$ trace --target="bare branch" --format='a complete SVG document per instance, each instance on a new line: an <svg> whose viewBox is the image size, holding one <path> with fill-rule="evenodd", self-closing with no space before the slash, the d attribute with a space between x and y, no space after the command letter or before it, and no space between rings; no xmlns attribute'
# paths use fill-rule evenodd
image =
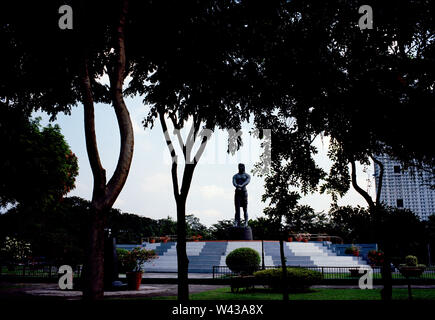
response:
<svg viewBox="0 0 435 320"><path fill-rule="evenodd" d="M168 147L172 160L171 175L172 173L173 188L174 194L176 198L179 196L179 188L178 184L177 167L177 161L178 157L172 143L164 116L164 112L160 110L159 113L159 117L163 133L164 133L166 143Z"/></svg>
<svg viewBox="0 0 435 320"><path fill-rule="evenodd" d="M360 187L357 183L356 174L356 169L355 162L353 159L351 162L350 160L351 166L351 176L352 184L355 190L362 195L368 204L371 210L375 208L375 205L372 199L368 193Z"/></svg>
<svg viewBox="0 0 435 320"><path fill-rule="evenodd" d="M186 159L186 146L183 141L181 134L180 127L178 124L174 114L173 113L169 113L169 115L168 115L172 122L174 127L174 133L176 134L180 148L181 148L184 156Z"/></svg>
<svg viewBox="0 0 435 320"><path fill-rule="evenodd" d="M81 81L83 93L84 117L84 124L86 144L88 157L94 179L93 198L94 201L103 196L106 184L106 174L101 162L98 149L95 126L94 103L89 74L88 71L87 62L85 59L83 65Z"/></svg>
<svg viewBox="0 0 435 320"><path fill-rule="evenodd" d="M202 137L203 136L200 147L199 148L194 158L194 163L196 164L200 159L204 151L207 144L208 140L211 136L213 132L209 129L203 129L201 133Z"/></svg>
<svg viewBox="0 0 435 320"><path fill-rule="evenodd" d="M105 205L110 208L116 200L126 181L130 169L133 156L134 144L134 136L132 124L129 113L123 98L123 85L126 74L125 34L125 26L127 18L128 6L128 0L122 0L121 12L117 29L117 55L114 68L114 72L109 74L112 97L112 101L116 115L121 137L121 143L119 156L116 169L107 185Z"/></svg>
<svg viewBox="0 0 435 320"><path fill-rule="evenodd" d="M380 204L381 192L383 183L384 167L383 163L377 159L372 155L371 156L372 160L379 166L380 172L379 176L378 187L376 197L376 205L378 205Z"/></svg>

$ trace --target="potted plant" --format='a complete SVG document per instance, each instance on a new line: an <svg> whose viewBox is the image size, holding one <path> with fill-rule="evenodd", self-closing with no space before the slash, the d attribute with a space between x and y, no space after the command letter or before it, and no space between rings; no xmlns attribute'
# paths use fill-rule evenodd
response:
<svg viewBox="0 0 435 320"><path fill-rule="evenodd" d="M383 251L379 250L370 250L368 253L368 259L369 263L372 267L376 266L380 266L383 264L384 260L384 255Z"/></svg>
<svg viewBox="0 0 435 320"><path fill-rule="evenodd" d="M359 255L359 248L353 245L351 246L346 248L345 250L345 254L353 255L354 256L358 257Z"/></svg>
<svg viewBox="0 0 435 320"><path fill-rule="evenodd" d="M412 277L419 277L424 271L426 267L424 264L418 264L418 260L416 256L410 255L409 255L405 257L405 264L401 264L399 267L399 270L402 275L407 278Z"/></svg>
<svg viewBox="0 0 435 320"><path fill-rule="evenodd" d="M121 264L121 269L125 271L127 279L128 289L133 290L139 290L142 278L143 272L144 263L149 260L154 259L158 257L154 250L148 250L141 248L136 248L119 256L120 266Z"/></svg>

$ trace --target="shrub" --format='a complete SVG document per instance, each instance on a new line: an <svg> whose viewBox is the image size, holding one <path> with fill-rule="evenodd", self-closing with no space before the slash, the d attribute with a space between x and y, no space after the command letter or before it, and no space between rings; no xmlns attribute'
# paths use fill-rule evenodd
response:
<svg viewBox="0 0 435 320"><path fill-rule="evenodd" d="M30 243L25 242L25 241L14 238L6 237L2 246L0 249L0 259L13 264L23 262L27 260L32 253L31 247Z"/></svg>
<svg viewBox="0 0 435 320"><path fill-rule="evenodd" d="M384 260L384 255L383 251L379 250L370 250L368 253L368 259L371 265L379 266L383 264Z"/></svg>
<svg viewBox="0 0 435 320"><path fill-rule="evenodd" d="M129 270L127 270L127 266L125 265L126 259L126 255L128 254L128 250L119 248L116 249L118 264L118 272L121 273L125 273Z"/></svg>
<svg viewBox="0 0 435 320"><path fill-rule="evenodd" d="M320 272L303 268L287 267L287 285L290 290L297 291L302 291L307 289L311 286L318 283L322 280L322 275ZM276 269L271 269L254 272L254 276L260 281L267 284L270 288L274 289L278 289L282 288L282 271L281 267Z"/></svg>
<svg viewBox="0 0 435 320"><path fill-rule="evenodd" d="M259 268L260 262L260 257L257 251L253 249L249 248L239 248L232 251L226 258L226 264L233 272L247 274L251 274Z"/></svg>
<svg viewBox="0 0 435 320"><path fill-rule="evenodd" d="M415 267L424 268L427 266L423 264L418 264L418 260L416 256L410 255L409 255L405 257L405 264L401 264L400 266L401 268L406 267Z"/></svg>
<svg viewBox="0 0 435 320"><path fill-rule="evenodd" d="M408 266L416 266L418 265L418 261L417 257L412 255L409 255L405 257L405 264Z"/></svg>
<svg viewBox="0 0 435 320"><path fill-rule="evenodd" d="M158 258L154 250L148 250L141 248L135 248L130 251L122 249L117 249L119 265L122 272L120 273L143 271L143 263L149 260L153 259Z"/></svg>
<svg viewBox="0 0 435 320"><path fill-rule="evenodd" d="M345 254L350 254L356 256L360 255L359 254L359 248L353 245L351 246L346 248L345 250Z"/></svg>

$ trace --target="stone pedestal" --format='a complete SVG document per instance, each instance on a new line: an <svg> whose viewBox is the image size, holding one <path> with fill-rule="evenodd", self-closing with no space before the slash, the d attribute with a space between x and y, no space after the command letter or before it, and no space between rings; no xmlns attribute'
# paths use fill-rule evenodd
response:
<svg viewBox="0 0 435 320"><path fill-rule="evenodd" d="M229 240L253 240L252 229L249 227L245 227L242 226L238 227L233 227L230 229L230 233L231 239Z"/></svg>

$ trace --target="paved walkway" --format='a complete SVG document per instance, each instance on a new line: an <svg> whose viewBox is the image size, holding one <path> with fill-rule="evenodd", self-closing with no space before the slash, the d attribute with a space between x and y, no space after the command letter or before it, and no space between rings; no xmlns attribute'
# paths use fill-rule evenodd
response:
<svg viewBox="0 0 435 320"><path fill-rule="evenodd" d="M83 292L72 290L60 290L57 284L49 283L0 283L0 298L30 298L34 297L43 298L43 297L58 298L69 300L76 300L81 298ZM136 291L123 290L121 291L105 291L104 296L109 298L113 297L145 297L168 296L177 296L177 284L154 284L152 285L141 285L140 289ZM216 285L189 285L189 292L192 293L207 291L228 286Z"/></svg>

